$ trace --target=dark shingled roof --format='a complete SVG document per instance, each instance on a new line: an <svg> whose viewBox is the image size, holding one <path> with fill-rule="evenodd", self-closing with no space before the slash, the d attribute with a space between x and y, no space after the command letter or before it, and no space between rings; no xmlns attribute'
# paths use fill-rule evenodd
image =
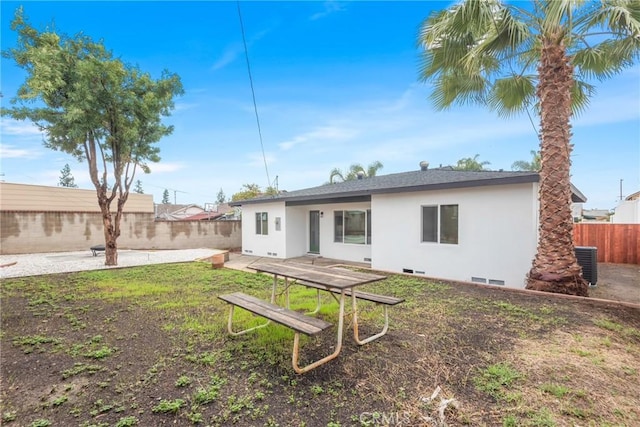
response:
<svg viewBox="0 0 640 427"><path fill-rule="evenodd" d="M396 193L474 187L481 186L539 182L539 176L538 172L484 171L462 171L438 169L431 169L377 176L293 191L288 192L284 191L275 196L262 196L254 199L231 202L230 206L239 206L247 204L265 203L277 201L285 201L287 205L317 203L330 203L344 201L370 200L371 194Z"/></svg>

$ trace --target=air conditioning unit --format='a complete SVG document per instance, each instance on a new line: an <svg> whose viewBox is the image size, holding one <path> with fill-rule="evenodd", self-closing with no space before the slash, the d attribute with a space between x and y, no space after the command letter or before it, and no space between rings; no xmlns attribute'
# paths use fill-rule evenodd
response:
<svg viewBox="0 0 640 427"><path fill-rule="evenodd" d="M582 267L583 277L589 284L591 286L596 286L597 282L597 247L575 247L575 254L579 265Z"/></svg>

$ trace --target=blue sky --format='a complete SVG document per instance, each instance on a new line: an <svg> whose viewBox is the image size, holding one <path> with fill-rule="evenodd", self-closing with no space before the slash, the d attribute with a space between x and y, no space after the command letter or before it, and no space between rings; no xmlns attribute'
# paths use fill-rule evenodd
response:
<svg viewBox="0 0 640 427"><path fill-rule="evenodd" d="M479 154L479 160L490 162L489 168L509 170L515 160L530 160L530 151L538 148L536 132L526 115L506 121L478 106L436 112L428 100L428 86L418 81L419 52L415 41L421 23L433 9L445 8L451 2L241 2L242 12L269 176L268 181L253 107L236 2L1 2L1 41L3 50L15 45L16 36L9 28L15 9L22 3L31 24L40 30L53 23L58 32L73 35L81 32L103 43L118 56L158 78L164 68L181 76L186 94L176 99L176 109L166 122L175 126L174 134L160 141L162 162L151 165L152 174L138 176L146 193L159 203L165 188L178 203L212 203L221 187L228 198L248 182L265 187L277 179L279 190L292 190L325 184L333 167L345 169L352 163L368 164L379 159L385 166L378 174L416 170L423 159L433 166L455 164L458 159ZM585 207L606 209L616 207L622 178L624 196L640 190L640 66L635 67L597 86L597 94L588 110L573 121L572 181L589 199ZM1 179L10 182L57 186L62 168L68 163L78 186L92 189L86 165L65 154L44 148L40 133L27 123L1 119ZM26 75L3 57L1 65L2 105L7 105Z"/></svg>

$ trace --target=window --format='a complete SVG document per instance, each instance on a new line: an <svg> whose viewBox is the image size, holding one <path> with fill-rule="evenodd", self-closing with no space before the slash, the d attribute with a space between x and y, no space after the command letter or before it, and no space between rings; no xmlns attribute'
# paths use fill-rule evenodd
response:
<svg viewBox="0 0 640 427"><path fill-rule="evenodd" d="M265 235L269 234L268 233L268 213L266 212L257 212L256 215L256 234Z"/></svg>
<svg viewBox="0 0 640 427"><path fill-rule="evenodd" d="M437 242L437 206L422 206L422 242Z"/></svg>
<svg viewBox="0 0 640 427"><path fill-rule="evenodd" d="M438 206L422 206L422 242L432 242L446 244L458 244L458 205L442 205Z"/></svg>
<svg viewBox="0 0 640 427"><path fill-rule="evenodd" d="M367 211L367 226L366 231L367 229L366 235L367 241L366 243L370 245L371 243L371 211L369 208Z"/></svg>
<svg viewBox="0 0 640 427"><path fill-rule="evenodd" d="M458 205L440 205L440 243L453 244L458 244Z"/></svg>
<svg viewBox="0 0 640 427"><path fill-rule="evenodd" d="M342 243L361 244L370 244L371 240L371 210L364 211L354 210L352 211L334 211L334 242Z"/></svg>

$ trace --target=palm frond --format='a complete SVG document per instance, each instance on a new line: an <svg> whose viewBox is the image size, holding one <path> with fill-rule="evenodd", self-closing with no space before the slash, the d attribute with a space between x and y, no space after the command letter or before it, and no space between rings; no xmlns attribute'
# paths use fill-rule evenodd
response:
<svg viewBox="0 0 640 427"><path fill-rule="evenodd" d="M602 80L609 78L633 64L635 58L640 57L640 39L636 39L631 37L620 39L608 39L592 47L588 47L580 50L575 53L572 58L572 63L578 68L578 72L588 77L593 77Z"/></svg>
<svg viewBox="0 0 640 427"><path fill-rule="evenodd" d="M580 80L574 79L574 83L571 89L571 99L572 111L574 115L579 115L587 109L591 97L595 92L595 87L585 82Z"/></svg>
<svg viewBox="0 0 640 427"><path fill-rule="evenodd" d="M554 39L558 42L563 39L570 32L574 24L574 12L579 9L586 0L554 0L550 1L539 2L544 15L541 26L541 30L545 37Z"/></svg>
<svg viewBox="0 0 640 427"><path fill-rule="evenodd" d="M492 22L485 28L483 33L475 41L474 45L470 48L466 58L466 66L473 64L473 60L489 57L506 58L512 56L514 52L517 52L521 45L531 38L531 34L527 25L523 22L516 20L508 9L503 8L495 11ZM480 60L479 64L481 67L484 61ZM472 65L470 68L475 69Z"/></svg>
<svg viewBox="0 0 640 427"><path fill-rule="evenodd" d="M338 168L333 168L330 173L330 178L328 182L332 184L336 182L336 179L340 179L340 181L345 181L344 175L343 175L342 171Z"/></svg>
<svg viewBox="0 0 640 427"><path fill-rule="evenodd" d="M579 33L585 33L594 28L605 28L615 33L636 37L640 37L640 3L636 0L610 0L600 2L598 7L585 17L579 28L577 29Z"/></svg>
<svg viewBox="0 0 640 427"><path fill-rule="evenodd" d="M535 102L536 93L535 76L529 75L513 75L508 77L497 79L489 92L487 99L487 103L489 107L497 112L499 116L506 117L510 117L517 113L522 111Z"/></svg>
<svg viewBox="0 0 640 427"><path fill-rule="evenodd" d="M461 105L465 105L477 103L483 103L486 98L486 93L488 89L488 81L479 74L474 75L452 72L440 75L434 83L434 88L430 96L436 109L441 110L446 109L455 104Z"/></svg>

